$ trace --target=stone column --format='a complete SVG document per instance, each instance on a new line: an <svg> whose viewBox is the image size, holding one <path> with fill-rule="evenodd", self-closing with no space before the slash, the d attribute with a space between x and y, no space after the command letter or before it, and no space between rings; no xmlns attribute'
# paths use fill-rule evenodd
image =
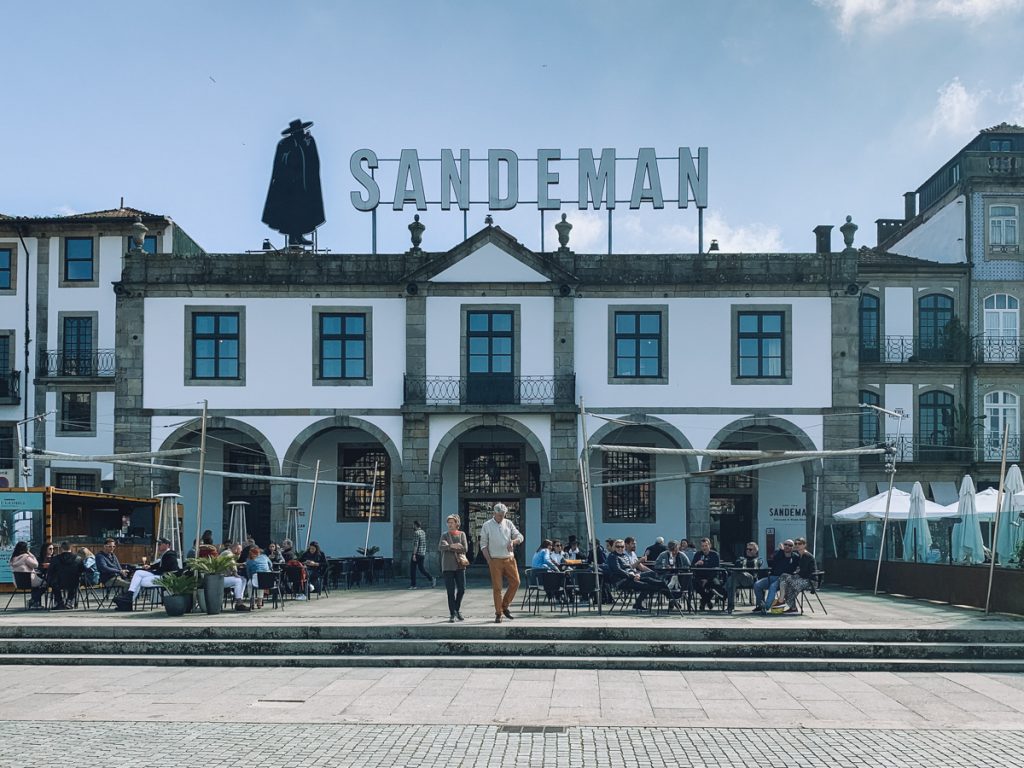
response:
<svg viewBox="0 0 1024 768"><path fill-rule="evenodd" d="M41 356L40 351L47 349L49 342L48 335L50 252L50 239L44 232L37 236L36 284L34 331L35 335L34 342L35 359L30 363L38 367ZM46 412L46 388L44 375L37 369L35 378L36 383L33 388L34 398L33 416L38 416ZM39 419L31 424L32 434L30 438L33 448L46 449L46 428L45 419ZM44 486L46 464L39 462L29 462L31 472L27 483L32 487ZM60 400L58 395L56 404L59 418ZM27 387L24 396L28 396ZM20 472L21 466L20 462L18 466Z"/></svg>
<svg viewBox="0 0 1024 768"><path fill-rule="evenodd" d="M119 283L114 286L116 296L115 333L116 364L114 422L114 453L147 451L151 450L151 421L143 412L144 291ZM115 487L118 493L146 498L150 492L150 470L124 465L114 465ZM141 258L137 253L125 255L125 272L129 272L134 259Z"/></svg>

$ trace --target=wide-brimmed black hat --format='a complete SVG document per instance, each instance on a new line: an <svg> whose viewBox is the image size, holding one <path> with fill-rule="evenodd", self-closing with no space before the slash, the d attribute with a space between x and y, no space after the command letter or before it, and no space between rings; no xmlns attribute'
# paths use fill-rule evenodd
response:
<svg viewBox="0 0 1024 768"><path fill-rule="evenodd" d="M170 545L171 541L166 538L162 537L157 539L157 543L160 544L165 544Z"/></svg>
<svg viewBox="0 0 1024 768"><path fill-rule="evenodd" d="M282 135L288 135L301 132L313 125L312 121L303 122L301 119L295 119L289 123L288 128L282 131Z"/></svg>

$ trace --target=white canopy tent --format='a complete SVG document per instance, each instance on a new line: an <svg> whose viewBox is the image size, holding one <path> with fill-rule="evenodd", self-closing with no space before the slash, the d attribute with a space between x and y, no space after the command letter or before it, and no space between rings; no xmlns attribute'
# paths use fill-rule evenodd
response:
<svg viewBox="0 0 1024 768"><path fill-rule="evenodd" d="M833 520L838 523L847 523L884 520L888 493L883 492L833 514ZM889 515L890 521L906 521L909 516L911 504L911 493L893 487ZM955 517L957 513L955 506L952 510L923 498L923 519L934 520Z"/></svg>

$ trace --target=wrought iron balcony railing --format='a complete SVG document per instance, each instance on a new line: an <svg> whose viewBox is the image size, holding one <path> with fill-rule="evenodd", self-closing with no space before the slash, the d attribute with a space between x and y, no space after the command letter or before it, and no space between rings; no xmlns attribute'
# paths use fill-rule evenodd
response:
<svg viewBox="0 0 1024 768"><path fill-rule="evenodd" d="M894 434L886 436L886 442L895 446L897 463L923 462L930 463L971 463L974 459L976 449L972 446L955 445L952 436L941 434L929 436L911 436L903 435L898 438Z"/></svg>
<svg viewBox="0 0 1024 768"><path fill-rule="evenodd" d="M0 404L6 405L17 404L21 403L20 386L21 371L10 371L6 374L0 374Z"/></svg>
<svg viewBox="0 0 1024 768"><path fill-rule="evenodd" d="M454 376L404 377L404 395L406 404L451 405L482 404L510 405L514 404L553 405L572 404L575 399L575 376L554 377L534 376L508 376L497 374L477 376Z"/></svg>
<svg viewBox="0 0 1024 768"><path fill-rule="evenodd" d="M115 373L115 349L101 349L85 351L39 350L38 377L75 377L79 378L112 377Z"/></svg>
<svg viewBox="0 0 1024 768"><path fill-rule="evenodd" d="M975 359L978 363L1005 364L1015 364L1024 362L1024 339L1017 336L981 336L974 339Z"/></svg>
<svg viewBox="0 0 1024 768"><path fill-rule="evenodd" d="M988 433L978 438L977 462L998 462L1002 460L1003 438L1001 433ZM1006 458L1008 462L1019 462L1021 457L1021 436L1017 434L1008 434Z"/></svg>
<svg viewBox="0 0 1024 768"><path fill-rule="evenodd" d="M860 363L969 363L972 358L972 345L967 338L940 337L900 336L884 336L877 340L862 340L860 346Z"/></svg>

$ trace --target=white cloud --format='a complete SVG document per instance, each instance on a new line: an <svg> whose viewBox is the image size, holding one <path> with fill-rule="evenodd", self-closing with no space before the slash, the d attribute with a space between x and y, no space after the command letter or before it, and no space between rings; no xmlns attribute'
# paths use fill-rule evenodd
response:
<svg viewBox="0 0 1024 768"><path fill-rule="evenodd" d="M56 215L63 217L75 215L80 212L70 206L62 205L57 207Z"/></svg>
<svg viewBox="0 0 1024 768"><path fill-rule="evenodd" d="M668 224L653 217L632 216L620 224L616 223L614 233L616 252L653 253L685 253L697 251L699 233L696 211L683 222ZM770 253L784 251L780 228L756 222L739 225L732 225L721 212L712 210L706 212L704 224L704 249L709 249L712 239L718 240L720 251L730 253Z"/></svg>
<svg viewBox="0 0 1024 768"><path fill-rule="evenodd" d="M991 17L1024 8L1024 0L814 0L815 4L835 12L836 24L844 34L851 34L860 24L872 31L885 32L915 21L943 19L951 19L973 23L979 23Z"/></svg>
<svg viewBox="0 0 1024 768"><path fill-rule="evenodd" d="M928 132L930 138L941 135L962 136L975 133L984 126L979 124L981 106L988 96L984 91L972 93L964 86L958 78L957 78L938 89L938 99L932 114Z"/></svg>
<svg viewBox="0 0 1024 768"><path fill-rule="evenodd" d="M1011 86L1008 93L1003 100L1009 107L1006 120L1013 124L1020 125L1024 125L1024 76L1018 82Z"/></svg>

